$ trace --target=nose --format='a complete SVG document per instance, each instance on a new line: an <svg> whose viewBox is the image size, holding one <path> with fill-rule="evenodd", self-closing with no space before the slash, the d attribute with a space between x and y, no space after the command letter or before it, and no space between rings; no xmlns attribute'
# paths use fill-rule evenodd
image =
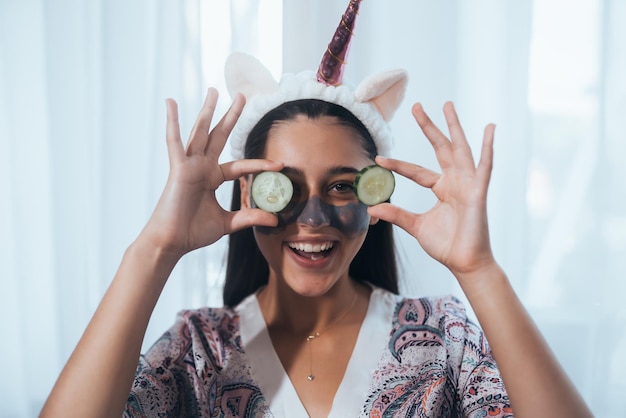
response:
<svg viewBox="0 0 626 418"><path fill-rule="evenodd" d="M312 196L307 202L297 219L297 222L311 227L317 227L329 225L331 217L328 204L324 203L319 196Z"/></svg>

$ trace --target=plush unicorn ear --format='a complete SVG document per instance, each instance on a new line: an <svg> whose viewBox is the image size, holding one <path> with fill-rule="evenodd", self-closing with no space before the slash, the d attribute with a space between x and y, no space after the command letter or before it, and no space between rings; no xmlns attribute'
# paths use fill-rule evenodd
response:
<svg viewBox="0 0 626 418"><path fill-rule="evenodd" d="M244 53L236 52L228 57L225 66L225 79L227 88L231 98L235 97L237 93L243 94L247 100L258 94L272 93L279 89L279 85L274 79L269 71L259 60L252 56Z"/></svg>
<svg viewBox="0 0 626 418"><path fill-rule="evenodd" d="M355 99L359 102L368 102L373 104L381 114L384 120L389 122L400 105L404 97L408 81L408 76L406 71L402 69L388 71L370 76L361 82L355 91Z"/></svg>

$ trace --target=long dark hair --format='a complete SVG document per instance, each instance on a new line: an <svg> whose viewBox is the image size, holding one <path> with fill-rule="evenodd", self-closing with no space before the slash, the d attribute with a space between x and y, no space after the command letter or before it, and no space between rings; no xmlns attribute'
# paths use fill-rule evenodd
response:
<svg viewBox="0 0 626 418"><path fill-rule="evenodd" d="M284 103L266 114L249 133L244 152L245 158L264 158L266 141L271 128L276 122L294 120L299 114L314 119L326 116L335 117L338 122L355 130L360 138L364 152L372 159L377 155L376 146L367 128L349 111L338 105L315 99L303 99ZM269 275L268 264L258 247L251 227L230 234L223 299L225 305L232 307L267 283ZM392 225L381 220L370 227L363 244L350 265L349 275L359 282L367 282L398 294L398 283L396 257ZM241 206L240 185L238 179L234 184L231 205L231 210L239 210Z"/></svg>

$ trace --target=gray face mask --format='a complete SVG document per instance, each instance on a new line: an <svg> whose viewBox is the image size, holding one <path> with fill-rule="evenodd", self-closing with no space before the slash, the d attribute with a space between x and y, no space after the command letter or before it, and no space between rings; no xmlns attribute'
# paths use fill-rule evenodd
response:
<svg viewBox="0 0 626 418"><path fill-rule="evenodd" d="M369 226L369 217L367 213L367 206L359 202L349 203L342 206L337 206L325 203L319 196L312 196L308 201L292 201L284 210L277 214L279 221L277 227L266 227L256 226L255 230L264 234L280 233L286 226L295 222L315 228L327 226L337 229L347 236L352 237L356 236L368 230Z"/></svg>

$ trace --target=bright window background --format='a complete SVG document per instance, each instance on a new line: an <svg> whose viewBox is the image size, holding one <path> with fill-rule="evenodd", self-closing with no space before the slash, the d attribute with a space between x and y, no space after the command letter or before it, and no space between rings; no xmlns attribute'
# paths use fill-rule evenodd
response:
<svg viewBox="0 0 626 418"><path fill-rule="evenodd" d="M528 281L522 288L526 304L536 316L562 361L568 365L568 370L595 409L597 416L621 416L626 410L626 403L620 395L624 391L623 374L626 369L626 311L623 306L626 241L626 189L623 184L626 174L625 166L626 136L616 123L626 115L626 97L624 89L625 49L625 33L617 28L624 24L624 4L619 2L550 0L534 2L528 97L532 135L526 194L528 229L526 250L531 263L528 270Z"/></svg>

